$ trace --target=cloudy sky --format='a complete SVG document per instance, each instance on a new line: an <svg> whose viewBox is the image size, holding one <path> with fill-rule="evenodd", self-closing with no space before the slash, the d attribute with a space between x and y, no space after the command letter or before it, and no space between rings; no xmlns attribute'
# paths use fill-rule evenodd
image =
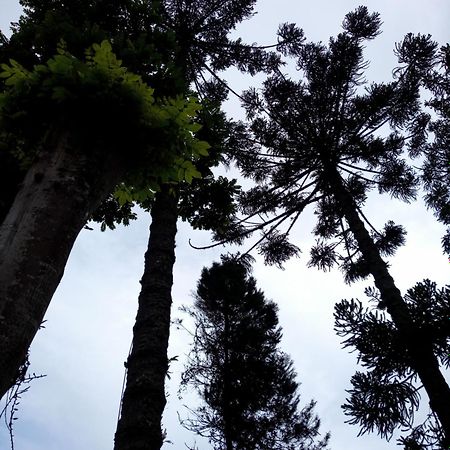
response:
<svg viewBox="0 0 450 450"><path fill-rule="evenodd" d="M130 343L148 234L149 216L141 213L138 221L112 232L84 231L80 234L67 265L64 278L48 309L46 327L36 337L31 350L32 372L48 374L45 379L35 381L21 403L15 430L16 450L111 450L117 418L125 361ZM357 368L355 355L343 350L333 330L333 305L344 297L364 299L363 288L371 284L370 280L350 286L344 285L340 272L323 273L306 267L314 217L309 210L296 228L296 241L303 250L302 257L289 262L284 271L263 265L258 258L254 273L259 285L280 307L280 322L284 330L283 349L294 359L304 405L312 398L317 400L316 411L322 421L322 432L331 431L330 447L334 450L385 450L396 448L395 437L389 443L374 435L357 436L358 428L346 424L340 405L344 403L351 378ZM440 247L440 239L444 231L420 200L410 205L391 200L385 196L370 196L365 212L379 228L390 219L405 226L408 232L407 243L390 262L392 275L403 293L417 282L429 277L441 286L449 281L450 266ZM383 34L367 45L367 56L371 64L366 76L373 81L389 80L396 61L392 51L394 44L410 32L430 33L441 45L449 41L450 3L446 0L374 0L365 2L369 9L381 12ZM295 22L303 28L308 39L325 41L338 32L344 15L361 4L361 0L260 0L256 7L257 15L239 27L238 32L247 42L273 43L278 23ZM218 259L222 249L195 251L188 246L188 239L199 245L209 243L208 233L194 232L186 224L179 223L173 294L174 302L173 316L179 317L178 306L192 303L190 293L194 288L202 267ZM183 358L188 349L189 337L185 332L172 329L169 357L179 355L181 362L171 365L171 378L168 384L169 397L164 422L171 443L165 444L164 449L184 449L184 443L192 444L197 437L179 427L177 413L187 415L176 394ZM0 29L7 33L9 22L18 18L20 11L18 0L0 0ZM229 83L237 90L245 88L251 81L230 70ZM233 100L227 103L228 113L234 117L242 117L238 102ZM5 427L0 427L0 448L8 448L9 439ZM200 450L210 449L208 442L196 439ZM428 400L424 392L422 399L426 405ZM192 396L183 401L192 403Z"/></svg>

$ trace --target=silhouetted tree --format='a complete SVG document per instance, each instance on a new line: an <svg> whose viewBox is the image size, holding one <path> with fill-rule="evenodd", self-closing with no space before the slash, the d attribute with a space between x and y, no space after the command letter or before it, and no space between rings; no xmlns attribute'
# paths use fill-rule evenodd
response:
<svg viewBox="0 0 450 450"><path fill-rule="evenodd" d="M408 203L415 198L418 181L413 170L402 157L405 143L424 132L426 124L418 124L416 119L420 114L419 90L434 58L436 46L429 36L409 35L395 47L401 66L395 70L394 82L369 84L362 76L367 64L363 57L363 44L380 34L380 19L378 13L370 14L366 7L360 7L345 16L342 33L330 40L328 45L302 42L284 48L283 53L294 58L303 77L296 82L279 71L265 81L260 94L253 88L242 96L250 123L248 133L242 125L236 128L236 160L244 175L252 178L259 184L241 197L242 213L247 215L218 238L241 242L243 237L258 229L263 229L262 237L255 245L268 263L279 265L299 252L299 248L289 241L289 234L306 206L314 203L318 220L314 232L318 239L311 251L310 265L327 271L338 264L349 283L372 275L380 292L379 308L387 308L410 355L410 359L430 399L430 406L441 422L446 434L446 445L450 445L450 389L442 374L430 340L415 324L382 256L392 256L405 239L405 229L389 221L380 232L368 220L362 210L368 192L374 188ZM301 31L293 27L286 34L301 35ZM261 216L262 223L253 224Z"/></svg>
<svg viewBox="0 0 450 450"><path fill-rule="evenodd" d="M299 411L298 383L294 380L296 376L290 357L278 349L282 335L278 322L276 304L266 299L262 291L257 289L255 279L249 275L249 266L226 257L220 263L214 263L211 268L204 268L196 290L194 307L187 310L195 322L194 342L182 380L182 387L193 386L202 398L203 404L195 410L194 417L184 422L186 428L208 438L215 449L238 450L324 449L328 443L329 435L317 443L320 421L313 413L314 401Z"/></svg>
<svg viewBox="0 0 450 450"><path fill-rule="evenodd" d="M426 191L425 199L427 206L434 210L436 216L440 222L447 226L447 231L442 240L443 251L450 256L450 45L448 44L440 49L435 58L434 65L430 70L424 84L432 92L432 99L425 103L437 114L437 118L431 121L428 128L433 137L431 142L423 142L426 136L420 136L420 140L412 149L412 156L423 155L425 159L422 167L423 171L421 178ZM431 118L426 113L418 119L424 122Z"/></svg>
<svg viewBox="0 0 450 450"><path fill-rule="evenodd" d="M427 420L418 426L414 426L414 413L419 409L420 391L424 386L417 386L418 374L414 368L415 364L395 324L375 308L364 308L360 300L342 300L335 308L335 328L339 336L347 338L342 342L344 346L358 351L358 360L368 371L356 373L351 380L353 387L349 392L350 396L343 408L346 415L350 416L349 423L361 426L360 434L376 431L384 438L390 439L395 429L401 428L403 432L410 431L409 436L401 437L400 442L408 449L428 449L447 448L444 444L444 433L434 413L430 412ZM404 298L414 324L431 343L434 354L445 368L450 368L450 285L440 290L428 279L408 290ZM376 289L367 288L365 292L376 304L381 299Z"/></svg>
<svg viewBox="0 0 450 450"><path fill-rule="evenodd" d="M234 213L233 198L237 189L234 182L221 178L215 181L210 168L219 163L221 153L227 151L231 127L220 109L220 104L226 97L225 87L216 80L205 80L208 75L232 66L253 74L262 69L276 68L280 61L279 56L262 48L246 45L239 39L233 40L229 34L236 24L252 15L255 0L240 0L224 2L212 2L203 0L161 1L162 28L172 33L175 46L168 65L177 81L170 84L173 88L169 95L186 94L191 87L203 101L204 108L200 115L202 127L198 135L207 140L211 146L208 157L198 162L197 167L203 179L193 181L192 185L182 184L178 186L164 185L156 194L151 206L152 222L137 315L133 333L133 347L127 362L127 384L124 394L121 415L116 435L116 450L140 448L159 449L162 444L160 422L165 404L164 383L168 367L167 349L169 336L172 282L177 217L187 220L196 228L219 230L227 226L228 214ZM284 40L278 46L289 45Z"/></svg>

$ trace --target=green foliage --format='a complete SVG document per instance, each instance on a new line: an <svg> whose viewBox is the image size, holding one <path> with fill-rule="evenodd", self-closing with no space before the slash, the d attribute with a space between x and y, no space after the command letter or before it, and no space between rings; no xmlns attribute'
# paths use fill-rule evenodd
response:
<svg viewBox="0 0 450 450"><path fill-rule="evenodd" d="M348 423L361 426L360 434L376 431L384 438L390 439L394 431L399 428L404 432L410 432L410 436L403 436L400 440L403 444L415 442L423 450L427 449L434 450L443 437L442 430L431 414L423 424L414 425L414 414L418 410L420 397L416 381L418 376L414 369L414 361L410 358L406 342L401 337L395 325L382 313L373 308L364 308L360 300L343 300L335 306L335 329L338 335L346 338L343 342L343 347L358 350L358 361L368 370L364 373L358 372L353 376L351 381L353 388L347 392L351 395L343 407L345 414L350 417ZM421 339L431 342L434 353L447 370L450 366L450 285L440 290L431 280L425 280L408 290L404 298ZM380 295L374 288L368 288L365 293L380 306Z"/></svg>
<svg viewBox="0 0 450 450"><path fill-rule="evenodd" d="M234 448L245 450L294 450L317 450L326 448L329 436L320 441L316 441L320 420L313 414L314 401L299 411L298 386L292 362L289 357L277 348L281 338L281 330L278 325L277 308L273 302L266 300L263 293L257 289L255 279L249 275L250 267L245 259L241 262L231 257L223 257L221 263L214 263L211 268L204 268L197 286L194 308L187 310L195 322L194 342L189 361L182 378L182 386L192 385L202 397L203 403L195 412L194 418L184 422L187 428L209 438L215 449Z"/></svg>
<svg viewBox="0 0 450 450"><path fill-rule="evenodd" d="M105 231L107 228L114 230L117 224L129 225L130 221L137 219L137 215L132 209L134 204L131 202L125 202L121 205L118 200L114 195L110 195L107 199L102 202L99 207L94 213L91 218L91 220L101 224L101 231Z"/></svg>
<svg viewBox="0 0 450 450"><path fill-rule="evenodd" d="M185 180L190 183L193 178L201 176L191 161L207 154L208 144L195 138L194 133L200 129L194 116L201 107L195 97L155 100L153 89L143 82L141 77L127 70L116 57L109 42L104 41L100 44L95 44L86 51L85 61L76 58L65 49L63 41L58 48L58 53L45 64L36 65L31 72L12 59L9 64L2 64L0 76L5 80L5 89L0 95L0 124L9 132L28 142L28 153L22 154L22 158L30 157L37 149L44 136L44 130L57 126L70 130L82 144L92 146L93 141L106 151L123 152L125 147L129 153L126 158L133 169L131 179L136 178L140 182L132 184L134 188L119 188L117 196L121 205L128 201L143 201L153 192L146 186L152 179L164 182ZM155 144L162 141L166 142L163 148Z"/></svg>
<svg viewBox="0 0 450 450"><path fill-rule="evenodd" d="M215 233L220 234L222 230L228 227L230 219L236 212L237 208L234 200L240 190L240 186L236 185L236 180L229 180L221 176L215 179L211 176L207 175L191 185L189 189L182 191L179 206L179 214L182 219L189 222L194 229L214 230Z"/></svg>

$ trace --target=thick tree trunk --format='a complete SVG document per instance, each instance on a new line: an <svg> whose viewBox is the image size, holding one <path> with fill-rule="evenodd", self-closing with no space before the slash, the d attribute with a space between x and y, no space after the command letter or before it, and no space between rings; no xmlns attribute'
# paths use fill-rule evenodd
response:
<svg viewBox="0 0 450 450"><path fill-rule="evenodd" d="M29 347L42 322L46 310L63 274L65 265L76 237L90 215L117 182L120 172L106 156L76 152L70 145L68 135L54 132L48 140L45 148L28 172L16 197L0 229L0 398L15 383Z"/></svg>
<svg viewBox="0 0 450 450"><path fill-rule="evenodd" d="M450 389L440 369L438 360L434 354L430 339L423 335L413 322L406 303L388 271L387 265L382 258L373 240L364 225L357 212L353 199L344 186L338 172L330 172L329 177L334 194L342 211L357 242L362 255L370 267L377 287L392 319L407 347L414 369L418 375L430 399L430 407L436 414L443 427L445 435L445 447L450 446Z"/></svg>
<svg viewBox="0 0 450 450"><path fill-rule="evenodd" d="M2 171L0 182L0 225L2 224L19 190L21 182L23 181L24 175L23 171L20 170L19 163L15 160L13 156L5 151L0 152L0 167Z"/></svg>
<svg viewBox="0 0 450 450"><path fill-rule="evenodd" d="M132 351L127 361L128 371L120 418L115 436L115 450L159 450L163 442L161 427L161 419L166 402L165 395L165 379L168 368L167 352L169 336L171 305L172 303L171 290L173 282L173 266L175 262L175 240L177 229L177 217L178 194L169 191L169 186L163 186L161 192L157 193L151 213L152 219L148 247L145 257L145 266L141 284L138 312L133 330L133 342Z"/></svg>

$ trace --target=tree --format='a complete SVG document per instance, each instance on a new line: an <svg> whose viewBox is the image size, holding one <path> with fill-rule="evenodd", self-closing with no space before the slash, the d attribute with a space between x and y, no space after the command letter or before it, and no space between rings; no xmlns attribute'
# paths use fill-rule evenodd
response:
<svg viewBox="0 0 450 450"><path fill-rule="evenodd" d="M281 329L278 325L277 306L266 299L262 291L257 289L255 279L249 275L249 266L225 256L220 263L215 263L209 268L204 268L197 286L193 308L187 310L195 323L194 340L188 363L182 377L182 387L193 386L202 398L203 405L196 409L193 419L186 422L187 428L209 439L215 449L237 450L290 449L324 449L328 443L329 433L320 441L316 442L320 420L313 414L314 400L299 411L298 383L291 359L278 349L282 335Z"/></svg>
<svg viewBox="0 0 450 450"><path fill-rule="evenodd" d="M0 100L1 136L13 137L18 146L12 149L28 167L23 183L0 229L0 397L14 384L31 342L39 327L52 296L62 276L65 264L76 237L86 221L99 205L117 186L130 181L142 191L149 191L148 185L157 177L177 180L179 166L190 160L202 146L193 136L189 126L199 106L195 101L181 98L156 101L153 90L140 76L125 68L113 53L110 42L105 40L88 48L84 57L70 53L67 48L67 41L77 37L55 33L54 39L67 38L66 44L61 40L55 57L40 61L40 41L25 52L24 66L15 60L2 65L3 88ZM33 25L27 17L21 19L24 35L19 28L11 39L13 43L22 39L29 32L43 23ZM49 12L44 19L49 21L58 10L50 8L48 3L39 2L36 10ZM109 34L95 23L83 22L87 36L94 30L101 35ZM141 64L141 72L148 76L151 67ZM42 54L57 44L48 43L42 47ZM71 24L68 17L57 26ZM133 43L130 39L126 44L133 49ZM1 53L9 53L9 45ZM25 2L30 9L32 2Z"/></svg>
<svg viewBox="0 0 450 450"><path fill-rule="evenodd" d="M421 135L417 144L411 149L414 156L423 155L425 159L422 169L423 170L421 178L426 192L425 201L428 207L432 209L440 222L447 226L447 231L441 242L445 253L450 256L450 175L449 167L450 155L450 44L441 48L434 61L434 67L431 67L425 80L425 85L431 92L433 96L431 100L426 103L437 114L437 118L429 122L428 131L433 134L434 138L431 142L426 142L426 134ZM419 119L425 123L431 119L429 115L424 113Z"/></svg>
<svg viewBox="0 0 450 450"><path fill-rule="evenodd" d="M435 414L431 411L426 421L418 426L414 426L414 413L419 409L420 391L423 386L417 386L418 373L414 368L414 364L395 324L375 308L364 308L360 300L343 300L335 306L335 328L338 335L345 338L343 345L358 351L358 359L368 371L356 373L351 380L353 387L349 392L350 396L343 408L346 415L350 416L349 423L361 425L360 434L375 430L384 438L390 439L395 429L401 427L403 432L408 431L409 435L400 439L400 443L405 445L405 449L426 449L447 448L444 444L444 434ZM450 328L448 318L450 314L450 285L440 290L429 280L425 280L408 290L404 298L415 324L431 341L434 353L447 370L450 366ZM379 303L379 294L375 289L367 288L366 293L375 303Z"/></svg>
<svg viewBox="0 0 450 450"><path fill-rule="evenodd" d="M394 81L387 83L368 83L362 76L367 65L363 57L363 43L378 36L381 22L378 13L370 14L366 7L360 7L345 16L342 33L330 40L328 45L298 42L283 49L285 55L294 57L303 78L296 82L279 70L265 81L260 94L253 88L242 95L249 122L248 131L241 125L237 125L236 144L236 160L244 175L252 178L259 184L241 197L241 209L245 217L235 221L234 226L216 238L240 242L253 231L263 229L262 236L255 245L268 263L280 265L289 258L299 253L299 248L289 241L289 233L306 207L313 203L318 220L314 232L318 239L312 248L309 264L326 271L338 264L349 283L372 275L380 294L379 308L387 309L410 355L410 360L430 399L430 405L444 428L446 445L450 445L450 389L442 374L430 340L414 322L382 256L392 256L405 239L405 229L389 221L380 232L368 220L362 210L368 191L376 187L378 191L407 202L415 199L418 180L413 170L402 157L406 142L422 134L426 125L416 122L420 112L419 90L434 58L436 45L429 36L409 35L395 48L401 65L395 72ZM284 33L302 35L301 31L293 26ZM379 135L382 127L390 128L390 134ZM265 215L266 219L255 226L254 219Z"/></svg>
<svg viewBox="0 0 450 450"><path fill-rule="evenodd" d="M206 80L204 72L211 74L234 65L241 70L253 73L279 64L279 57L261 48L243 44L240 39L233 40L228 35L235 25L251 15L255 0L245 0L222 2L193 0L181 2L169 1L161 2L163 22L161 26L173 33L175 48L168 66L172 67L176 82L170 83L173 88L169 95L184 94L193 87L205 106L200 115L200 122L203 126L197 135L211 144L208 157L201 160L196 166L203 178L178 185L163 185L151 205L152 224L146 256L137 316L133 332L133 347L127 361L127 382L124 394L120 418L115 438L115 449L142 448L159 449L163 441L160 424L165 402L164 382L168 367L167 351L170 321L172 275L175 258L174 250L177 217L190 221L195 228L210 229L220 229L226 226L228 215L234 212L233 199L237 189L235 182L220 178L215 181L210 168L219 163L221 153L227 151L231 128L220 108L220 104L226 97L223 85L217 81Z"/></svg>
<svg viewBox="0 0 450 450"><path fill-rule="evenodd" d="M121 414L115 437L115 449L139 448L148 449L159 449L162 445L161 419L166 402L164 386L168 368L167 350L169 338L171 307L172 302L171 291L173 280L173 266L175 262L175 241L177 229L177 219L181 217L189 221L197 228L217 227L227 220L227 215L234 212L233 201L238 188L234 181L219 177L216 181L210 169L213 159L209 156L198 168L203 175L202 179L193 180L192 184L182 183L178 185L163 184L151 203L150 212L152 218L139 297L139 305L133 332L132 350L127 359L127 380L122 402ZM214 146L210 148L210 156L220 149ZM206 191L211 195L201 198ZM207 209L207 213L203 213L200 208ZM219 196L210 196L217 192ZM191 203L192 197L197 201Z"/></svg>

